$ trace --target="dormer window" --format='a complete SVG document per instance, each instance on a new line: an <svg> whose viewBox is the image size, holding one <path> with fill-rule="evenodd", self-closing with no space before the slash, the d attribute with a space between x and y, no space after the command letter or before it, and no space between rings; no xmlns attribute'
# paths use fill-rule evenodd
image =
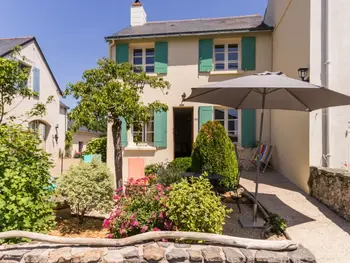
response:
<svg viewBox="0 0 350 263"><path fill-rule="evenodd" d="M154 73L155 69L155 59L154 55L155 53L155 49L153 48L137 48L133 49L133 60L134 72L139 72L143 71L147 73Z"/></svg>

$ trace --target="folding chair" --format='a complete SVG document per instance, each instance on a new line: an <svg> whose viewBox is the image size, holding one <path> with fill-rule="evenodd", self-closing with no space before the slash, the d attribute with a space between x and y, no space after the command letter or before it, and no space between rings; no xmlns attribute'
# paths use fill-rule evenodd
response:
<svg viewBox="0 0 350 263"><path fill-rule="evenodd" d="M262 172L263 174L268 166L270 167L269 162L272 156L273 148L273 146L272 145L268 145L262 144L261 146L260 157L261 167L263 168ZM246 170L248 171L251 167L253 165L257 166L258 154L258 147L255 152L250 161L250 163Z"/></svg>

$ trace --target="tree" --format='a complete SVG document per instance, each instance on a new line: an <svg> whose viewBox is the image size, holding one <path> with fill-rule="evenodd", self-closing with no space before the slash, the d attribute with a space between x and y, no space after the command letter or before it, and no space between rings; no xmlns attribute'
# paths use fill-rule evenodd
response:
<svg viewBox="0 0 350 263"><path fill-rule="evenodd" d="M29 88L27 84L30 70L30 67L25 64L26 58L19 55L20 47L16 47L11 53L9 57L4 58L0 57L0 124L22 118L22 123L35 116L42 116L46 114L46 104L51 103L53 99L53 96L49 96L46 103L39 102L35 104L33 108L19 116L14 116L10 113L17 108L20 103L25 99L30 99L35 97L39 94Z"/></svg>
<svg viewBox="0 0 350 263"><path fill-rule="evenodd" d="M138 125L149 121L154 111L167 111L169 107L158 100L146 105L141 100L141 96L146 86L151 88L164 90L169 88L170 84L161 78L149 76L144 72L138 73L134 73L132 65L125 63L119 64L109 59L102 59L98 61L97 68L88 70L83 73L82 80L74 84L69 84L64 95L71 95L78 100L78 105L70 112L69 117L73 122L71 128L73 131L82 126L86 127L90 130L98 130L99 125L107 118L107 121L112 124L112 132L114 151L115 172L117 185L121 187L122 181L122 143L121 139L122 117L125 121L127 129L132 125Z"/></svg>

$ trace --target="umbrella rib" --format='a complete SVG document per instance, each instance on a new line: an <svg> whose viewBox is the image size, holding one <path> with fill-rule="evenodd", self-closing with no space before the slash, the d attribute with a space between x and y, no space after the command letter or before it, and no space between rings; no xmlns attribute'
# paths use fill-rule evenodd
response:
<svg viewBox="0 0 350 263"><path fill-rule="evenodd" d="M303 105L306 109L306 111L309 111L309 107L302 101L301 100L301 99L297 97L299 96L297 96L287 89L284 89L290 94Z"/></svg>
<svg viewBox="0 0 350 263"><path fill-rule="evenodd" d="M249 90L249 91L242 99L239 103L235 108L236 109L238 109L243 102L248 96L251 92L253 90Z"/></svg>
<svg viewBox="0 0 350 263"><path fill-rule="evenodd" d="M191 98L196 98L196 97L204 95L215 91L221 89L219 88L214 88L214 89L204 92L200 94L196 95L192 97L189 98L193 99ZM187 100L186 98L185 101Z"/></svg>

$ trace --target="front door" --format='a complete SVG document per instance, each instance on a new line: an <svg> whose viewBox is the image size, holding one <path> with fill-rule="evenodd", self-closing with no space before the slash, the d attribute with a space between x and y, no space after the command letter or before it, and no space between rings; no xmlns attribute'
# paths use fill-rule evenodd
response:
<svg viewBox="0 0 350 263"><path fill-rule="evenodd" d="M190 157L192 152L193 136L193 107L179 107L173 109L174 115L174 158L185 157Z"/></svg>

